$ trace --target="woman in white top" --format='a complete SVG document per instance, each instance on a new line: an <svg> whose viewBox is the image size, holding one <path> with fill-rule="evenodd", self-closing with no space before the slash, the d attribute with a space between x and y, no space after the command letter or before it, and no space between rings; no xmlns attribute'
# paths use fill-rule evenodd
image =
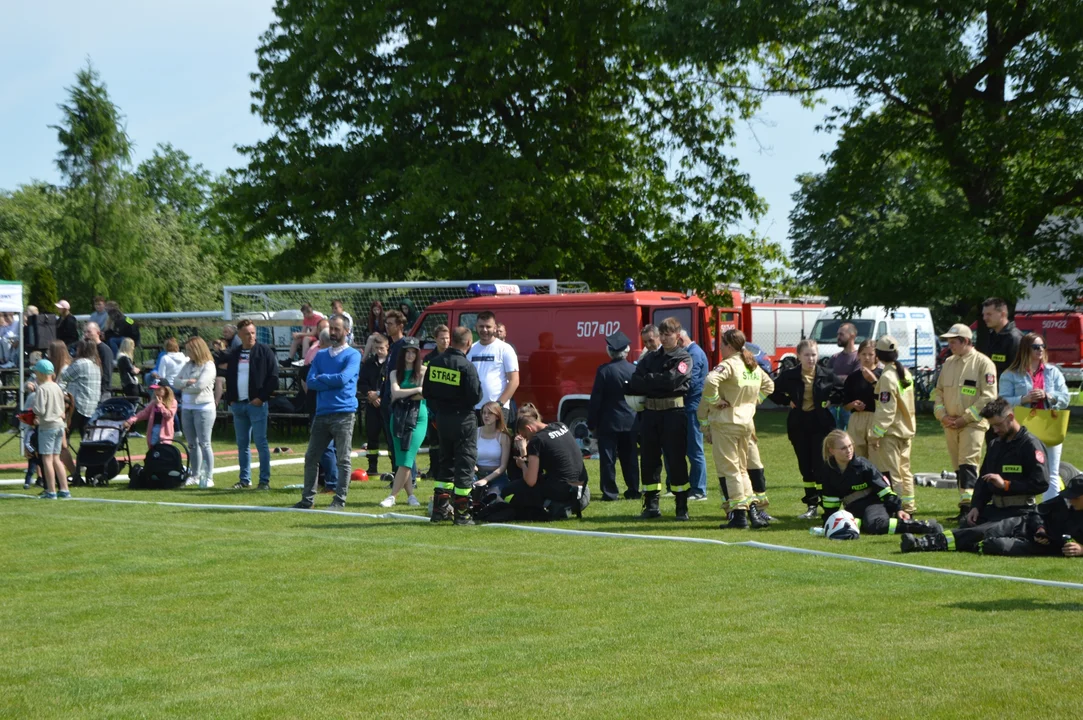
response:
<svg viewBox="0 0 1083 720"><path fill-rule="evenodd" d="M492 492L501 493L509 482L507 470L510 455L511 443L507 430L502 406L496 401L484 403L481 409L482 424L477 431L477 474L479 479L476 485L487 486Z"/></svg>
<svg viewBox="0 0 1083 720"><path fill-rule="evenodd" d="M186 342L187 362L178 372L174 381L181 394L181 413L183 433L190 447L191 477L185 485L199 484L201 488L214 487L212 476L214 460L211 437L216 415L216 407L214 401L214 389L216 373L215 363L208 347L201 337L193 337Z"/></svg>

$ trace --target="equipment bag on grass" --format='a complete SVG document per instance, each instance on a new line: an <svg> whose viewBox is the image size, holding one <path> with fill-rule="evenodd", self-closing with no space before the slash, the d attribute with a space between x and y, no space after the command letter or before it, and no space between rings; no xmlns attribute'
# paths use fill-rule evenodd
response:
<svg viewBox="0 0 1083 720"><path fill-rule="evenodd" d="M1069 410L1034 409L1016 405L1014 412L1017 421L1048 447L1062 444L1066 438L1070 416Z"/></svg>

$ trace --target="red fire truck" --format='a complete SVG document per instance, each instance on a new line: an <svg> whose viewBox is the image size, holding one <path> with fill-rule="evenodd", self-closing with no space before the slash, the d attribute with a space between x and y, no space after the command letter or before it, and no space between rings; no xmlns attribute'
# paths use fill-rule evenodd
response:
<svg viewBox="0 0 1083 720"><path fill-rule="evenodd" d="M631 341L630 359L635 360L642 353L641 328L675 316L707 355L712 366L722 361L715 338L728 328L739 327L755 340L764 335L765 349L775 363L800 340L802 330L807 332L823 304L762 301L742 306L740 291L732 290L734 307L712 310L696 295L661 292L592 293L551 295L493 295L446 301L428 306L410 331L430 347L434 328L439 325L474 327L478 313L489 309L508 330L507 341L516 348L520 369L520 385L515 398L518 403L533 402L545 418L559 420L570 426L586 421L587 407L597 368L608 361L605 336L622 330Z"/></svg>
<svg viewBox="0 0 1083 720"><path fill-rule="evenodd" d="M1035 332L1044 335L1050 362L1060 366L1067 382L1075 383L1083 382L1083 312L1017 312L1014 318L1015 326L1024 333Z"/></svg>

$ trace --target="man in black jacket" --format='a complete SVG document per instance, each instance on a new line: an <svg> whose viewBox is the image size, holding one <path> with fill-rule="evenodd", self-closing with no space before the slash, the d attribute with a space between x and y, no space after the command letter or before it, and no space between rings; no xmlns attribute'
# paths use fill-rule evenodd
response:
<svg viewBox="0 0 1083 720"><path fill-rule="evenodd" d="M70 303L66 300L61 300L54 305L56 305L58 318L56 330L56 339L61 341L69 348L79 341L79 336L78 325L75 317L70 311Z"/></svg>
<svg viewBox="0 0 1083 720"><path fill-rule="evenodd" d="M454 493L454 524L459 525L474 525L470 512L471 493L477 457L477 422L474 410L482 395L481 383L475 365L465 357L473 341L470 329L459 326L451 334L451 345L445 352L430 359L423 388L423 397L426 401L430 412L436 414L440 449L439 476L435 478L431 522L438 522L451 518L452 493Z"/></svg>
<svg viewBox="0 0 1083 720"><path fill-rule="evenodd" d="M687 502L690 489L686 452L688 415L684 412L684 398L692 379L692 361L690 355L679 343L681 326L676 318L670 317L659 326L661 345L659 349L642 355L634 373L626 385L625 394L645 397L640 432L642 452L641 459L641 476L646 481L643 487L644 508L640 518L647 519L660 517L659 498L661 487L657 472L663 464L664 455L668 480L676 501L676 520L688 520Z"/></svg>
<svg viewBox="0 0 1083 720"><path fill-rule="evenodd" d="M1049 473L1046 448L1042 442L1017 422L1011 405L1001 396L984 406L980 414L989 421L996 438L989 446L972 497L971 508L960 526L972 526L1024 515L1036 509L1035 496L1041 496L1049 487Z"/></svg>
<svg viewBox="0 0 1083 720"><path fill-rule="evenodd" d="M624 387L636 369L627 359L631 342L623 332L618 331L605 338L610 361L598 368L589 401L587 427L596 437L600 459L602 501L614 501L620 498L616 480L616 463L619 458L624 479L627 486L624 496L630 500L641 497L636 436L636 413L624 400Z"/></svg>
<svg viewBox="0 0 1083 720"><path fill-rule="evenodd" d="M986 299L982 306L982 318L989 331L982 346L979 350L993 361L996 368L998 383L1000 377L1016 358L1023 333L1015 327L1015 323L1008 320L1008 307L1005 300L996 297Z"/></svg>
<svg viewBox="0 0 1083 720"><path fill-rule="evenodd" d="M386 427L383 421L381 390L384 375L386 371L389 343L387 337L377 333L372 342L372 350L362 363L358 388L364 408L359 414L363 413L367 444L368 476L374 479L378 474L379 445L381 435L388 437ZM390 453L391 449L390 439L385 443Z"/></svg>
<svg viewBox="0 0 1083 720"><path fill-rule="evenodd" d="M238 461L240 466L239 481L234 485L233 489L246 489L251 487L250 466L250 445L254 440L260 461L259 490L270 490L270 451L267 438L269 403L273 393L278 387L278 363L274 351L269 346L256 342L256 327L252 321L245 319L238 324L237 332L241 339L241 345L230 353L226 371L226 399L232 414L238 449Z"/></svg>

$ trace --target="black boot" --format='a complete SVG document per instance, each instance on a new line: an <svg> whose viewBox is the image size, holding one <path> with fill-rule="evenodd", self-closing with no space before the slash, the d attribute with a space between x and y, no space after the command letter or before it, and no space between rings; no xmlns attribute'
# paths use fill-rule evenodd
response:
<svg viewBox="0 0 1083 720"><path fill-rule="evenodd" d="M757 503L751 503L749 510L749 519L752 529L759 529L768 527L770 523L770 519L759 507Z"/></svg>
<svg viewBox="0 0 1083 720"><path fill-rule="evenodd" d="M941 533L943 529L941 525L934 520L920 521L913 520L905 521L899 520L895 530L900 533L906 534L923 535Z"/></svg>
<svg viewBox="0 0 1083 720"><path fill-rule="evenodd" d="M797 519L804 520L817 519L818 511L818 505L807 505L806 512L799 515Z"/></svg>
<svg viewBox="0 0 1083 720"><path fill-rule="evenodd" d="M661 513L659 507L659 491L647 491L643 497L643 510L639 519L652 519L661 517Z"/></svg>
<svg viewBox="0 0 1083 720"><path fill-rule="evenodd" d="M969 504L959 504L959 515L949 518L947 522L952 523L961 528L967 527L967 515L969 514L971 507Z"/></svg>
<svg viewBox="0 0 1083 720"><path fill-rule="evenodd" d="M459 526L466 526L475 524L471 514L470 501L470 496L456 496L454 502L454 525Z"/></svg>
<svg viewBox="0 0 1083 720"><path fill-rule="evenodd" d="M729 498L726 480L724 477L719 477L719 481L721 492L723 499L721 507L722 507L723 511L728 513L729 509Z"/></svg>
<svg viewBox="0 0 1083 720"><path fill-rule="evenodd" d="M449 521L453 519L453 512L451 506L450 496L446 492L436 491L433 497L433 507L430 519L431 522L436 523L444 521Z"/></svg>
<svg viewBox="0 0 1083 720"><path fill-rule="evenodd" d="M729 516L729 522L719 526L723 529L748 529L749 525L748 510L739 508L732 511Z"/></svg>
<svg viewBox="0 0 1083 720"><path fill-rule="evenodd" d="M674 493L676 504L676 520L681 521L689 521L688 508L688 491Z"/></svg>
<svg viewBox="0 0 1083 720"><path fill-rule="evenodd" d="M379 476L378 463L379 454L367 454L368 466L367 473L369 477L374 479Z"/></svg>
<svg viewBox="0 0 1083 720"><path fill-rule="evenodd" d="M900 549L902 553L917 552L945 551L949 550L949 546L946 536L942 533L918 536L908 533L904 533L901 537Z"/></svg>

